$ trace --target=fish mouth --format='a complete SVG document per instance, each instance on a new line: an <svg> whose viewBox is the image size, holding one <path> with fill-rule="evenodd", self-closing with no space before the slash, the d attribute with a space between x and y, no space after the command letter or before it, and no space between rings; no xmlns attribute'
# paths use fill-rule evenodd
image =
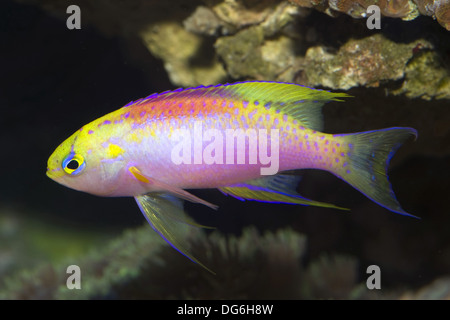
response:
<svg viewBox="0 0 450 320"><path fill-rule="evenodd" d="M46 173L47 177L48 177L52 179L54 178L54 175L52 171L51 172L49 168L48 167Z"/></svg>
<svg viewBox="0 0 450 320"><path fill-rule="evenodd" d="M47 168L46 174L50 179L55 180L59 178L64 175L61 171L60 169L56 169L50 170L52 169Z"/></svg>

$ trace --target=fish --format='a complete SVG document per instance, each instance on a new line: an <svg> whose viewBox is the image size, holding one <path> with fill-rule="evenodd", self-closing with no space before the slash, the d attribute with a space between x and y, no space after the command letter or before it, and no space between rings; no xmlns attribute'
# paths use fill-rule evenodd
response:
<svg viewBox="0 0 450 320"><path fill-rule="evenodd" d="M183 200L203 204L215 210L217 206L185 190L218 188L224 194L243 200L316 206L344 210L348 209L332 204L312 200L302 196L296 190L301 176L285 173L301 169L316 169L328 171L349 184L379 205L393 212L415 217L402 209L394 194L387 175L389 163L397 150L409 137L417 137L417 130L407 127L395 127L355 133L330 134L323 132L322 106L329 101L342 101L350 95L311 88L292 83L265 81L246 81L240 82L173 90L153 94L130 103L83 126L58 146L48 159L47 176L62 185L80 191L107 197L134 197L143 215L154 230L177 251L209 271L215 273L191 254L186 235L191 226L203 227L183 212Z"/></svg>

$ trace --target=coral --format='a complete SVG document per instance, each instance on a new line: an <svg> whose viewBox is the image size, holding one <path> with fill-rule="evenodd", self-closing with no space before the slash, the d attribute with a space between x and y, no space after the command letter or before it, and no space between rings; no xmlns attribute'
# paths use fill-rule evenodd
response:
<svg viewBox="0 0 450 320"><path fill-rule="evenodd" d="M0 295L1 299L96 299L100 298L131 299L135 298L158 299L182 298L187 299L234 299L238 298L269 299L330 298L348 298L357 281L356 273L357 265L353 258L334 257L322 259L313 263L306 272L300 263L305 250L305 237L291 230L281 230L275 233L266 233L260 236L254 228L245 229L241 237L225 237L217 231L207 236L201 232L192 233L192 250L203 262L217 272L217 275L211 275L199 266L192 263L170 247L146 226L127 233L103 249L94 251L78 260L69 260L56 265L45 265L33 271L22 272L19 276L7 280ZM73 264L80 266L82 277L81 290L68 290L65 284L68 276L65 272L67 266Z"/></svg>
<svg viewBox="0 0 450 320"><path fill-rule="evenodd" d="M233 77L248 76L258 78L272 78L289 63L292 50L288 50L293 40L286 38L279 42L285 61L282 66L272 63L281 61L280 56L275 59L273 55L264 54L259 48L263 43L264 37L271 36L291 21L299 9L285 2L279 4L274 0L256 1L234 1L221 2L208 8L200 5L183 23L186 30L177 22L162 22L156 25L152 25L140 32L140 36L152 54L162 59L172 83L182 86L190 86L211 84L223 82L227 75L217 58L211 51L203 49L210 41L198 35L214 36L238 32L236 35L221 38L216 42L215 47L218 54L225 62L228 68L228 73ZM242 29L243 27L257 25L258 26ZM269 51L275 46L269 44Z"/></svg>
<svg viewBox="0 0 450 320"><path fill-rule="evenodd" d="M101 243L110 238L105 231L102 235L92 231L86 231L80 232L63 224L55 223L42 223L41 221L28 217L24 209L16 206L0 206L0 287L2 284L2 280L9 276L18 270L29 268L34 265L46 262L54 263L69 255L73 257L78 256L86 250L90 245Z"/></svg>
<svg viewBox="0 0 450 320"><path fill-rule="evenodd" d="M275 9L279 1L269 0L227 0L225 1L209 1L210 6L220 20L233 26L237 29L240 29L246 26L258 24L264 21Z"/></svg>
<svg viewBox="0 0 450 320"><path fill-rule="evenodd" d="M450 300L450 278L441 278L437 279L430 284L423 287L416 291L408 291L400 295L398 299L405 300Z"/></svg>
<svg viewBox="0 0 450 320"><path fill-rule="evenodd" d="M289 81L288 77L280 77L280 75L294 63L295 40L283 35L274 36L279 30L292 21L293 17L298 12L295 8L282 2L271 14L267 14L264 21L260 24L243 29L232 35L219 38L214 45L217 53L225 63L229 75L234 78L248 77L258 79L275 79Z"/></svg>
<svg viewBox="0 0 450 320"><path fill-rule="evenodd" d="M445 29L450 30L450 2L447 0L442 1L432 0L327 0L288 0L302 7L314 8L335 16L335 12L340 12L345 13L355 18L363 18L367 17L367 8L371 5L377 5L380 9L381 14L387 17L401 18L404 20L411 20L417 17L419 13L435 18Z"/></svg>
<svg viewBox="0 0 450 320"><path fill-rule="evenodd" d="M225 70L214 55L209 54L209 50L202 50L205 46L205 39L193 33L186 31L180 23L170 21L168 22L162 22L157 25L151 25L140 32L140 36L144 43L154 56L161 58L164 62L164 66L170 78L171 82L178 85L187 87L189 86L204 85L223 82L226 76Z"/></svg>
<svg viewBox="0 0 450 320"><path fill-rule="evenodd" d="M328 53L326 48L322 47L310 47L306 53L304 70L307 84L314 86L320 85L336 89L348 89L352 87L360 85L372 87L378 87L381 81L388 80L396 80L404 77L406 65L413 55L413 50L419 43L427 48L432 46L424 40L418 40L408 44L398 44L384 37L380 33L372 36L359 40L350 40L340 48L336 54Z"/></svg>
<svg viewBox="0 0 450 320"><path fill-rule="evenodd" d="M166 3L156 0L141 0L112 2L104 0L98 2L94 5L87 0L80 0L77 4L85 10L83 13L89 22L93 22L109 35L113 32L128 32L141 27L151 21L160 21L169 13L173 16L182 15L186 8L186 1L176 0L170 2L170 10L165 9ZM313 8L333 16L340 12L345 13L355 18L365 18L367 14L366 10L371 5L376 5L380 7L381 14L387 17L401 18L405 20L412 20L420 14L429 16L437 20L445 29L450 30L450 0L287 0L291 3L303 8ZM244 27L262 23L276 8L283 1L277 0L226 0L220 1L208 0L206 1L192 1L188 6L203 8L196 11L194 24L199 23L197 27L210 29L222 26L224 34L232 33ZM29 0L16 0L27 3L41 3L48 10L54 13L64 12L67 5L64 1L50 0L43 1ZM108 20L99 19L99 15L106 12L115 19ZM121 19L123 13L132 14L135 19L131 21ZM105 9L100 13L95 7ZM214 13L214 17L208 11L210 10ZM216 21L214 25L209 18Z"/></svg>
<svg viewBox="0 0 450 320"><path fill-rule="evenodd" d="M132 232L127 232L118 240L111 242L107 248L92 252L84 257L75 259L70 258L57 264L45 264L31 271L23 271L18 275L6 280L0 298L5 299L80 299L98 296L106 295L112 286L138 274L140 268L145 259L155 255L152 259L153 264L162 264L156 253L160 248L163 240L146 228ZM82 273L82 290L68 290L66 286L67 274L66 267L73 264L79 265Z"/></svg>
<svg viewBox="0 0 450 320"><path fill-rule="evenodd" d="M231 32L229 29L235 30L231 25L218 18L214 12L214 11L204 6L199 6L187 19L182 22L186 30L193 33L210 36L216 36L220 34L227 34Z"/></svg>
<svg viewBox="0 0 450 320"><path fill-rule="evenodd" d="M330 257L326 255L323 255L316 260L312 262L306 270L305 283L303 287L304 295L308 297L318 297L342 299L349 297L350 294L358 280L358 264L355 258L344 256L336 256Z"/></svg>
<svg viewBox="0 0 450 320"><path fill-rule="evenodd" d="M443 34L435 34L436 39L430 39L429 32L418 33L407 26L395 30L399 34L409 35L403 41L394 41L396 36L385 32L375 35L362 23L349 24L348 20L326 20L326 16L319 16L320 20L309 20L310 10L301 7L313 7L329 13L344 11L356 17L364 17L367 6L376 2L385 16L412 19L418 11L428 15L435 15L441 23L448 17L446 2L418 2L419 10L411 0L381 1L361 0L354 1L344 0L298 0L289 2L274 0L257 1L253 0L193 1L187 6L180 0L173 1L168 11L162 2L133 0L128 2L101 2L102 10L94 10L91 3L80 1L79 6L83 7L83 19L108 35L115 34L128 39L139 38L151 54L161 60L172 84L176 86L188 87L226 82L235 79L252 79L294 82L310 86L319 86L337 89L347 89L358 86L376 87L398 80L404 82L392 93L427 99L434 98L441 99L450 96L445 57L448 40ZM53 0L46 0L45 9L55 14L65 15L64 5ZM417 53L425 50L433 51L426 60ZM328 28L326 22L334 24Z"/></svg>
<svg viewBox="0 0 450 320"><path fill-rule="evenodd" d="M419 13L417 8L414 2L410 0L383 0L378 2L380 7L381 13L388 17L399 17L405 20L411 20L417 17Z"/></svg>
<svg viewBox="0 0 450 320"><path fill-rule="evenodd" d="M217 53L222 59L226 66L228 74L234 78L240 78L244 77L258 79L262 80L267 79L285 81L291 81L293 74L285 76L284 72L290 69L295 62L295 58L293 52L296 46L294 40L288 37L282 35L265 41L264 34L264 29L260 26L254 26L243 30L232 36L224 37L218 39L215 45Z"/></svg>
<svg viewBox="0 0 450 320"><path fill-rule="evenodd" d="M0 293L0 299L373 299L388 298L415 299L419 298L448 299L448 279L440 280L416 292L410 291L400 292L393 290L386 290L379 292L368 290L364 282L359 282L358 262L354 257L343 255L324 255L313 261L305 268L301 262L305 252L306 238L290 229L260 235L255 228L245 229L240 237L226 237L217 231L207 235L197 230L190 237L193 253L207 265L217 272L217 275L212 275L197 265L192 263L169 246L146 225L135 230L130 230L104 248L95 250L78 259L69 259L61 263L51 265L47 264L30 271L23 271L16 277L7 279ZM77 264L81 271L81 290L69 290L66 286L67 276L66 271L67 265Z"/></svg>
<svg viewBox="0 0 450 320"><path fill-rule="evenodd" d="M445 28L450 31L450 1L446 0L448 1L440 1L438 6L437 6L435 10L434 15L439 23ZM436 6L437 1L433 2Z"/></svg>
<svg viewBox="0 0 450 320"><path fill-rule="evenodd" d="M330 8L337 11L346 13L350 15L355 18L363 18L367 16L367 8L371 5L377 5L380 9L381 14L388 17L396 17L401 18L405 20L409 20L413 19L418 16L418 11L416 5L410 0L382 0L378 1L368 0L359 0L355 1L347 0L329 0L328 3Z"/></svg>
<svg viewBox="0 0 450 320"><path fill-rule="evenodd" d="M402 84L401 88L392 92L396 94L406 94L407 97L413 98L420 97L427 100L434 98L441 99L450 99L450 71L442 66L439 62L441 60L435 52L427 51L422 53L405 66L405 80Z"/></svg>
<svg viewBox="0 0 450 320"><path fill-rule="evenodd" d="M436 19L442 26L448 30L450 30L450 0L444 0L440 1L436 0L414 0L421 14L431 16Z"/></svg>
<svg viewBox="0 0 450 320"><path fill-rule="evenodd" d="M139 68L129 87L142 83L142 91L154 89L146 80L161 84L161 91L171 87L165 80L164 67L173 85L184 86L250 79L278 80L338 89L351 88L349 94L355 97L333 108L334 103L324 108L326 132L335 133L369 130L391 126L410 126L419 130L419 138L401 148L392 161L389 174L400 201L405 204L407 210L423 218L418 220L388 213L336 178L307 170L300 186L305 196L351 207L352 213L344 216L310 207L293 208L256 203L234 204L228 199L222 200L228 206L218 227L238 233L242 225L254 224L258 228L245 229L241 236L227 236L220 232L191 234L194 254L218 275L212 276L165 244L147 225L141 229L129 231L120 238L88 254L57 261L68 247L61 244L68 243L78 252L86 250L85 234L75 233L70 238L66 228L60 228L66 236L62 242L49 225L31 232L22 230L15 214L0 220L0 297L5 299L186 298L282 298L297 299L448 298L448 275L450 255L446 193L449 188L449 108L449 33L430 19L422 18L406 23L398 19L383 19L381 30L367 30L364 20L354 18L331 9L327 1L300 1L306 5L333 14L336 18L283 1L159 1L155 0L99 1L80 0L76 3L82 8L82 30L72 32L70 36L83 38L86 33L121 39L108 52L123 52L124 65L131 61ZM36 91L48 92L46 105L62 92L71 92L71 85L58 87L43 76L52 72L39 72L43 78L30 77L28 64L12 67L8 74L29 77L30 88L0 97L6 106L23 92L26 99L31 99ZM43 191L31 195L25 192L16 197L33 205L60 201L47 215L59 213L72 195L58 200L45 188L40 188L41 172L30 178L25 162L17 162L12 185L21 181L34 181L28 189ZM30 26L61 26L43 32L49 40L67 36L64 25L66 3L54 0L20 0L44 9L33 8L43 16L52 13L51 23L41 23L48 20L30 19ZM69 70L72 79L101 78L106 72L117 72L116 65L107 59L98 66L98 57L104 51L89 45L90 65L99 67L94 73L81 74L79 70ZM369 293L365 286L364 267L369 261L382 267L383 290ZM66 290L66 267L72 263L82 267L82 291ZM383 14L406 16L412 2L390 1ZM444 22L446 12L443 0L436 9L429 0L420 10ZM43 150L48 149L48 133L36 129L40 138L26 142ZM40 111L39 127L51 127L53 119ZM6 130L2 141L13 150L18 144ZM53 50L36 48L35 60L43 56L53 58ZM17 119L16 108L6 108L5 119ZM31 120L21 122L19 137L31 136L25 127ZM101 84L108 93L121 86L110 82ZM91 86L79 88L76 101L87 101L82 92ZM281 229L273 233L265 232L289 225L299 232ZM114 109L118 99L103 96ZM83 102L83 115L95 104ZM69 104L67 96L64 102L67 110L79 110ZM10 273L20 268L27 269L13 278ZM18 150L19 158L28 159L27 155ZM38 109L22 99L20 104ZM353 13L366 6L366 1L361 4ZM9 51L11 61L16 52ZM8 122L7 129L17 124ZM62 127L80 125L75 122ZM44 260L48 263L36 269Z"/></svg>

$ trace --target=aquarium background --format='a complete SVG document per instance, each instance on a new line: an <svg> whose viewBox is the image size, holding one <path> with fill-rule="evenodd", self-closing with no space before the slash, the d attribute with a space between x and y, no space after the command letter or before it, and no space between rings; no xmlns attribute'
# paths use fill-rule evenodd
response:
<svg viewBox="0 0 450 320"><path fill-rule="evenodd" d="M0 3L0 299L432 299L450 299L450 208L448 201L450 186L450 34L441 8L439 22L423 14L409 21L390 16L382 18L380 30L368 30L365 20L324 8L307 8L307 1L126 1L5 1ZM392 160L389 172L393 188L402 207L420 219L395 214L377 205L341 180L326 172L305 170L298 191L306 197L351 208L350 212L321 208L242 201L222 195L218 190L197 190L192 193L220 206L218 212L197 204L185 203L186 211L200 223L213 226L215 230L192 230L193 255L217 273L212 275L165 244L152 230L131 198L99 198L62 187L45 176L47 158L59 144L83 125L136 99L170 89L251 79L283 81L348 92L353 97L342 103L333 102L324 107L325 132L336 133L363 131L395 126L411 126L419 131L419 139L407 141ZM81 30L68 30L66 7L76 3L81 9ZM79 265L82 275L82 289L70 291L66 285L69 265ZM369 290L366 285L367 267L377 265L381 272L381 289ZM398 2L404 5L398 16L404 17L418 7L406 7L420 2Z"/></svg>

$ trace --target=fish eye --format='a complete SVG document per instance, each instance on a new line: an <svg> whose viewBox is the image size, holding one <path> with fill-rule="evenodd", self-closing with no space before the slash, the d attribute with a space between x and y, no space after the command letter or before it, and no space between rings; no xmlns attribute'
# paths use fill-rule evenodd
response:
<svg viewBox="0 0 450 320"><path fill-rule="evenodd" d="M71 170L75 170L79 168L79 164L78 160L74 159L70 160L66 167L67 168Z"/></svg>
<svg viewBox="0 0 450 320"><path fill-rule="evenodd" d="M81 173L85 166L85 162L83 157L81 155L71 152L66 157L63 161L62 163L62 167L64 171L68 174L73 176L78 174Z"/></svg>

